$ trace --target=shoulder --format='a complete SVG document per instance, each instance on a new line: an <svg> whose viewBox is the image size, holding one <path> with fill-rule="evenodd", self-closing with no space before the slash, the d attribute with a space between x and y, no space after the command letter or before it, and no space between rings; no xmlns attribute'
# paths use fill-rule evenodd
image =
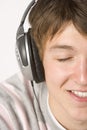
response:
<svg viewBox="0 0 87 130"><path fill-rule="evenodd" d="M40 109L40 102L42 98L42 95L44 91L44 87L45 88L43 83L37 84L35 83L33 87L31 83L32 82L25 80L21 73L19 73L14 75L5 81L3 81L0 85L0 129L5 130L23 130L21 129L27 130L31 130L37 129L37 130L41 129L39 128L40 126L42 130L41 123L39 122L43 122L43 115Z"/></svg>
<svg viewBox="0 0 87 130"><path fill-rule="evenodd" d="M25 80L21 73L18 73L14 75L9 78L1 83L0 84L0 98L7 98L5 99L9 101L10 100L15 100L13 101L17 100L21 100L25 95L26 97L29 90L30 97L31 95L33 99L33 94L31 82L30 82L26 80Z"/></svg>
<svg viewBox="0 0 87 130"><path fill-rule="evenodd" d="M7 130L7 129L16 130L23 129L22 126L23 128L26 124L28 128L29 126L29 122L27 122L27 118L26 113L28 113L27 109L28 105L33 109L32 104L33 96L33 92L31 88L32 87L30 83L28 82L30 81L25 81L25 80L19 72L18 74L16 74L11 77L5 81L4 80L1 84L0 82L0 127L2 130L6 129ZM19 125L20 122L20 127ZM15 125L15 129L14 127Z"/></svg>

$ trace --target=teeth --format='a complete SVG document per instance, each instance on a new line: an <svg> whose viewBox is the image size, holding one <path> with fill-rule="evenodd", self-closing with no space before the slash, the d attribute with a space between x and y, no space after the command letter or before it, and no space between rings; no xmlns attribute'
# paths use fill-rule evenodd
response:
<svg viewBox="0 0 87 130"><path fill-rule="evenodd" d="M87 92L76 91L72 91L72 94L73 92L76 96L83 97L87 97Z"/></svg>

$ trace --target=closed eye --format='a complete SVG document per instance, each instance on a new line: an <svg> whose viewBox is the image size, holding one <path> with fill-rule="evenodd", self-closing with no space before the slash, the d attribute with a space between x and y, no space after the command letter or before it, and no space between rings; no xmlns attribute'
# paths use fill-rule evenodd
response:
<svg viewBox="0 0 87 130"><path fill-rule="evenodd" d="M68 61L72 59L72 57L68 57L66 58L56 59L60 62L63 62Z"/></svg>

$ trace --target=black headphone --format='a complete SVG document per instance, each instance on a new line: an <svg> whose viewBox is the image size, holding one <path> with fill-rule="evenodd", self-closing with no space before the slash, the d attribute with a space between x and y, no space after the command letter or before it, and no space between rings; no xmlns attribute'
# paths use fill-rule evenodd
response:
<svg viewBox="0 0 87 130"><path fill-rule="evenodd" d="M28 32L25 33L24 31L24 27L23 26L27 15L32 6L34 6L35 2L35 0L33 0L29 5L25 11L19 26L17 31L16 38L16 55L19 65L24 76L26 78L29 80L34 81L37 83L43 82L45 79L43 66L39 56L38 50L35 43L33 39L30 35L30 29L29 27Z"/></svg>

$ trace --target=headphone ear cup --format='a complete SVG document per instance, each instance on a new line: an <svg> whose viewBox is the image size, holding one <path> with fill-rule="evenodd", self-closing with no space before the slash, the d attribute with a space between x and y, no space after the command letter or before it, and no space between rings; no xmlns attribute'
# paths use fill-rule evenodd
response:
<svg viewBox="0 0 87 130"><path fill-rule="evenodd" d="M31 65L32 73L34 79L37 83L42 82L45 80L44 71L44 69L41 61L40 58L37 47L36 48L36 43L35 43L33 38L31 37L30 32L30 28L27 34L28 44L29 51L30 61Z"/></svg>
<svg viewBox="0 0 87 130"><path fill-rule="evenodd" d="M34 80L35 81L38 83L41 82L43 82L45 78L44 77L44 71L43 66L38 53L38 50L34 41L31 37L30 34L30 28L29 31L26 33L24 33L24 30L22 26L20 26L17 33L16 50L16 56L21 70L25 78L32 81Z"/></svg>

